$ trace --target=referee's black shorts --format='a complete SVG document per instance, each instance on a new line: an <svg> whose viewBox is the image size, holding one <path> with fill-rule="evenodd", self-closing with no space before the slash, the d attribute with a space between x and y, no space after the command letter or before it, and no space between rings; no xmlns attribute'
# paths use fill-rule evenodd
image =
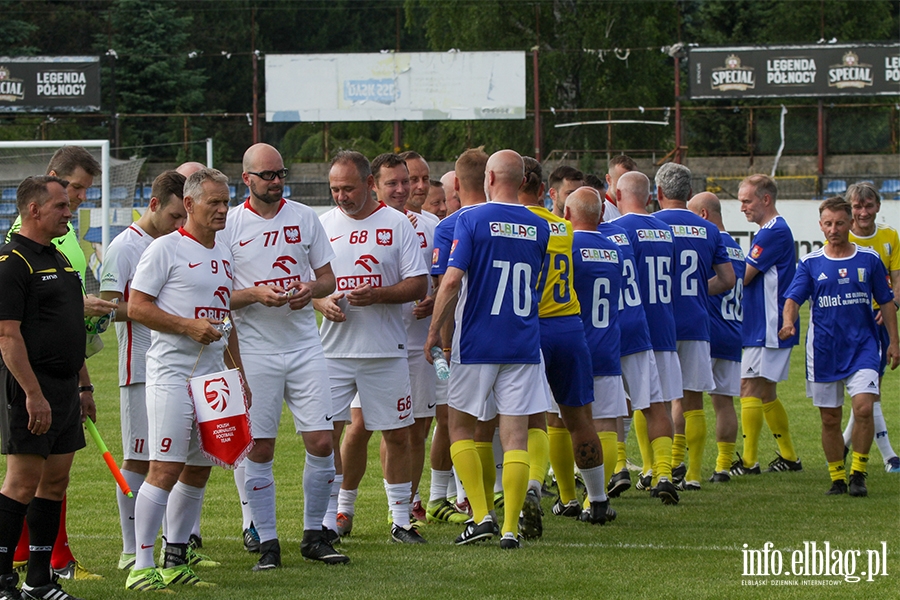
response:
<svg viewBox="0 0 900 600"><path fill-rule="evenodd" d="M28 429L29 418L26 407L26 396L21 387L5 366L0 366L0 392L2 399L0 414L0 452L5 455L10 454L35 454L46 458L52 454L66 454L74 452L86 446L81 417L77 375L65 378L54 377L36 373L43 393L51 407L52 417L51 427L47 433L40 435L33 435Z"/></svg>

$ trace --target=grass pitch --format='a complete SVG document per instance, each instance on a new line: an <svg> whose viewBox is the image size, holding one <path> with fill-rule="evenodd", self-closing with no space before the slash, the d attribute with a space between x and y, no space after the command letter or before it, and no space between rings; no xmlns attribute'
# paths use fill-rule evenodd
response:
<svg viewBox="0 0 900 600"><path fill-rule="evenodd" d="M544 498L544 536L515 552L501 552L496 541L473 547L455 547L452 542L461 527L435 523L422 530L429 544L411 548L390 543L387 507L377 457L378 433L373 437L367 474L361 486L353 532L339 547L351 557L350 565L333 567L303 561L298 548L302 533L302 440L291 431L291 420L285 412L275 459L279 528L284 568L275 571L251 573L257 557L242 550L240 506L231 473L214 467L202 516L203 551L223 563L221 568L197 568L199 576L218 585L212 589L178 588L180 597L218 600L324 598L586 598L606 596L625 598L847 598L898 598L900 567L900 476L883 472L880 455L873 445L868 498L825 497L830 483L821 447L818 411L805 396L802 345L793 351L790 381L780 385L780 395L789 415L792 435L805 471L738 478L727 484L704 484L701 492L683 493L680 505L668 507L633 488L612 502L619 519L605 526L590 526L550 514L551 498ZM124 590L125 573L115 569L121 546L114 483L92 440L76 455L69 491L68 531L74 554L87 568L106 577L103 581L64 582L64 588L76 596L94 600L135 597L140 593ZM98 428L113 454L121 461L114 333L105 333L106 349L89 361L98 405ZM791 575L793 552L804 549L804 541L840 550L843 571L852 566L862 581L852 583L839 576ZM883 388L884 409L896 448L900 443L900 369L885 376ZM780 552L782 576L745 576L745 550L762 550L768 541L772 544L767 563L773 566ZM715 462L714 419L711 403L707 402L708 431L704 475L708 477ZM869 568L867 551L880 551L886 543L886 564L876 576L860 575ZM765 428L760 450L761 462L774 458L776 446ZM640 458L635 441L629 440L629 457ZM427 464L421 487L427 496L429 473Z"/></svg>

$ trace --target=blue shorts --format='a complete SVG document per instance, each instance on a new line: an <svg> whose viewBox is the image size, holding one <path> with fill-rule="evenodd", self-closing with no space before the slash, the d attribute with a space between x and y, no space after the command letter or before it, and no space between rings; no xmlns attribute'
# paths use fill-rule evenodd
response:
<svg viewBox="0 0 900 600"><path fill-rule="evenodd" d="M585 337L583 324L580 316L572 316L540 318L541 346L547 379L556 403L563 406L576 407L584 406L593 402L593 368L591 356Z"/></svg>

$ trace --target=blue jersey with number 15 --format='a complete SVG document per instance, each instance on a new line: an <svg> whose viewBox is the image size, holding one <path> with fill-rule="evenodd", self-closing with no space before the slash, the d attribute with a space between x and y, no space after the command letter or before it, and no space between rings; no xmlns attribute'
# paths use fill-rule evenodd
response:
<svg viewBox="0 0 900 600"><path fill-rule="evenodd" d="M454 231L454 238L447 266L465 271L460 290L456 313L452 360L465 364L536 364L540 362L540 330L538 316L540 293L538 282L547 248L550 232L547 222L521 205L492 202L472 207L459 215Z"/></svg>

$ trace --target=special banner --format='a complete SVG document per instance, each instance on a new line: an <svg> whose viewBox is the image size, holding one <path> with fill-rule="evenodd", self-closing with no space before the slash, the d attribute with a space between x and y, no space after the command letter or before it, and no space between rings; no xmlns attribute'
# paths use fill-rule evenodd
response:
<svg viewBox="0 0 900 600"><path fill-rule="evenodd" d="M95 112L101 109L100 76L100 57L0 57L0 112Z"/></svg>
<svg viewBox="0 0 900 600"><path fill-rule="evenodd" d="M900 95L900 44L835 44L804 46L792 46L689 48L690 85L689 94L691 99L759 98L809 96L816 97Z"/></svg>

